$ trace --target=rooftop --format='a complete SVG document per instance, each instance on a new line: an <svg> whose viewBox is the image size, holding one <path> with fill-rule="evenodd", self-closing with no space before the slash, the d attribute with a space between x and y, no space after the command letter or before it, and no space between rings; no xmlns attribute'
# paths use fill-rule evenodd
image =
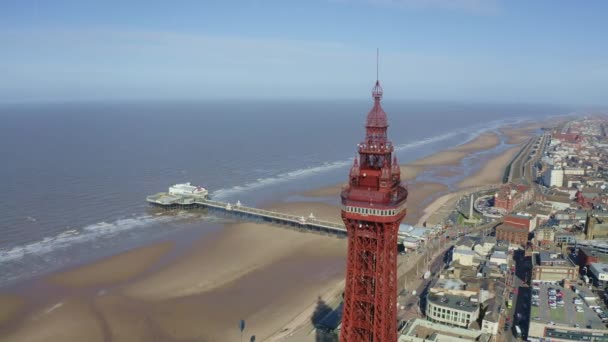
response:
<svg viewBox="0 0 608 342"><path fill-rule="evenodd" d="M466 289L466 285L468 284L460 279L449 279L445 278L443 279L438 279L434 286L435 287L444 288L442 289L458 290L462 290Z"/></svg>
<svg viewBox="0 0 608 342"><path fill-rule="evenodd" d="M510 232L523 232L527 233L528 231L528 229L524 227L515 227L510 225L504 224L503 224L495 228L498 230Z"/></svg>
<svg viewBox="0 0 608 342"><path fill-rule="evenodd" d="M575 266L570 259L564 258L562 254L560 253L548 251L540 251L537 258L533 258L535 265L550 266Z"/></svg>
<svg viewBox="0 0 608 342"><path fill-rule="evenodd" d="M454 249L453 252L453 254L468 255L475 255L478 254L474 251L469 249Z"/></svg>
<svg viewBox="0 0 608 342"><path fill-rule="evenodd" d="M463 311L474 312L478 310L479 304L477 303L471 302L469 298L461 296L452 295L439 293L435 294L429 293L427 296L427 300L434 304L445 307L457 310Z"/></svg>
<svg viewBox="0 0 608 342"><path fill-rule="evenodd" d="M462 342L471 341L486 342L490 340L491 335L482 333L480 330L476 330L453 327L428 321L423 319L415 319L408 322L402 334L398 337L398 342L404 342L409 341L416 342L420 342L424 341L429 342Z"/></svg>
<svg viewBox="0 0 608 342"><path fill-rule="evenodd" d="M507 258L507 254L505 252L501 251L494 251L496 252L492 253L491 258L502 258L506 259Z"/></svg>
<svg viewBox="0 0 608 342"><path fill-rule="evenodd" d="M477 240L473 238L469 237L465 237L455 246L457 247L461 247L461 246L465 247L469 247L471 250L475 244L476 244Z"/></svg>
<svg viewBox="0 0 608 342"><path fill-rule="evenodd" d="M600 272L603 272L608 273L608 263L591 263L590 268L594 269Z"/></svg>

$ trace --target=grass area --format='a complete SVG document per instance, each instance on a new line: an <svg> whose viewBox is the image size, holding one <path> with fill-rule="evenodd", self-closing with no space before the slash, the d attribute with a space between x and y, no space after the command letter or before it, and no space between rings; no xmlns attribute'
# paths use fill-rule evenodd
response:
<svg viewBox="0 0 608 342"><path fill-rule="evenodd" d="M562 306L562 308L558 307L557 309L550 309L550 316L552 321L556 322L560 322L564 321L564 318L565 310Z"/></svg>
<svg viewBox="0 0 608 342"><path fill-rule="evenodd" d="M465 219L465 217L461 214L459 213L457 221L458 226L459 225L463 225L463 223Z"/></svg>
<svg viewBox="0 0 608 342"><path fill-rule="evenodd" d="M466 222L466 217L461 213L459 213L457 220L457 224L460 226L475 227L476 225L476 223L472 222ZM479 220L479 216L475 216L474 214L474 219L475 219Z"/></svg>
<svg viewBox="0 0 608 342"><path fill-rule="evenodd" d="M533 319L536 317L539 317L540 315L539 307L533 306L532 305L530 317Z"/></svg>

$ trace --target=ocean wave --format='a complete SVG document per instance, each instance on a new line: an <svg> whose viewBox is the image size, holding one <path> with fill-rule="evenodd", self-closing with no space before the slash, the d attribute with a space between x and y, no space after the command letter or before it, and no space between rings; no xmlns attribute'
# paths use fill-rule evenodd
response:
<svg viewBox="0 0 608 342"><path fill-rule="evenodd" d="M75 229L66 230L56 235L44 238L38 241L23 245L0 249L0 263L5 262L19 260L26 256L31 255L42 256L57 250L64 249L73 245L94 240L98 238L112 236L118 233L145 226L167 222L179 219L187 218L190 214L185 213L172 216L158 216L144 215L131 218L121 219L111 222L100 222L86 226L79 230Z"/></svg>
<svg viewBox="0 0 608 342"><path fill-rule="evenodd" d="M227 188L218 189L212 193L212 197L216 199L224 199L237 194L244 193L269 186L287 182L292 180L330 171L348 166L352 163L352 159L345 159L340 161L326 162L321 165L313 166L279 174L270 177L260 178L252 182ZM459 144L463 144L469 142L480 134L489 131L494 131L503 126L515 124L519 123L529 118L518 117L517 118L501 119L476 125L470 126L412 142L397 145L393 148L398 152L439 142L461 135L467 135Z"/></svg>
<svg viewBox="0 0 608 342"><path fill-rule="evenodd" d="M247 192L264 187L281 183L308 176L325 172L343 167L348 165L353 161L347 160L342 160L340 161L330 162L317 166L299 169L293 171L282 173L272 177L260 178L253 182L247 183L243 185L238 185L230 188L220 189L213 192L212 197L216 199L224 199L227 197L240 193Z"/></svg>

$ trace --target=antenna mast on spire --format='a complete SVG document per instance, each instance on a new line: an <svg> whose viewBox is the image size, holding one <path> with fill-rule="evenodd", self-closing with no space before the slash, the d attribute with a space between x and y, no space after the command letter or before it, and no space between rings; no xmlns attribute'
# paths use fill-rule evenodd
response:
<svg viewBox="0 0 608 342"><path fill-rule="evenodd" d="M377 82L379 79L379 48L377 48Z"/></svg>
<svg viewBox="0 0 608 342"><path fill-rule="evenodd" d="M372 91L372 95L374 99L379 101L381 99L383 92L381 85L380 87L379 76L379 48L377 48L377 61L376 65L377 79L374 87Z"/></svg>

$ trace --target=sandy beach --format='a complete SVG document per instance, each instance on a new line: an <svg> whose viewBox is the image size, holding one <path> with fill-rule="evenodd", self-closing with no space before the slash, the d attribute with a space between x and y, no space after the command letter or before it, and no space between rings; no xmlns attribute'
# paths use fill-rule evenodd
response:
<svg viewBox="0 0 608 342"><path fill-rule="evenodd" d="M309 320L319 298L329 300L341 292L345 264L346 240L310 233L304 233L266 224L240 222L226 225L220 232L209 234L169 262L158 262L175 248L171 243L161 243L133 250L87 265L45 277L38 286L62 287L68 295L50 296L42 303L26 310L27 299L13 295L0 296L0 340L7 341L215 341L238 340L237 322L241 319L247 320L246 337L255 334L259 342L271 336L286 335ZM416 180L417 176L431 168L455 165L471 153L492 148L499 144L496 133L485 133L465 144L402 166L403 178L409 182L408 215L406 222L417 223L451 198L446 184ZM308 201L269 204L270 209L306 216L313 213L317 218L340 222L339 206L314 201L316 197L331 197L339 195L342 183L302 194ZM520 147L513 147L499 155L490 157L482 168L458 184L459 188L500 182L504 168ZM531 133L519 130L506 132L511 140Z"/></svg>

